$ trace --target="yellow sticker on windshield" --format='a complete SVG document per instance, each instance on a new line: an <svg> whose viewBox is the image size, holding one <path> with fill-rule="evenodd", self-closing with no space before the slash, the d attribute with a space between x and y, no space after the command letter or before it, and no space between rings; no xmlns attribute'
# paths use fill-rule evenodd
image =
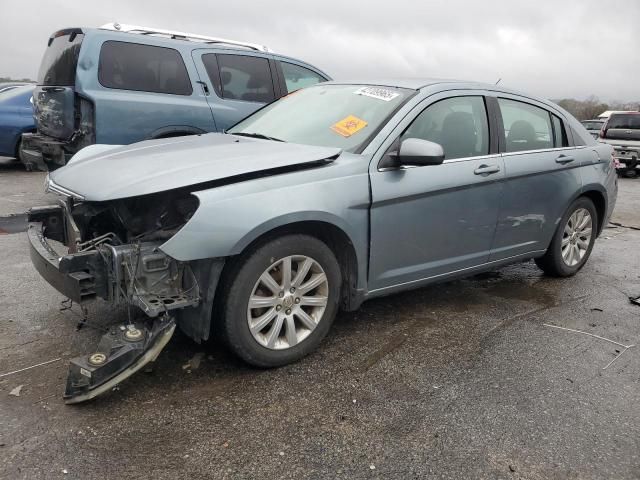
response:
<svg viewBox="0 0 640 480"><path fill-rule="evenodd" d="M331 126L331 129L335 132L345 137L349 137L366 127L368 123L365 121L353 115L350 115Z"/></svg>

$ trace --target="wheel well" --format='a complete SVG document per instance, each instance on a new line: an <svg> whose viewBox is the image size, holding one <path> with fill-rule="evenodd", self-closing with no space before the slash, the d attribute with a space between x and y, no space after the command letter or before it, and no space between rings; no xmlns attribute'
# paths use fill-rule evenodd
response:
<svg viewBox="0 0 640 480"><path fill-rule="evenodd" d="M596 190L591 190L582 194L581 196L589 198L594 204L598 216L598 220L597 235L601 235L600 234L604 227L603 223L606 213L606 201L604 195L600 192Z"/></svg>
<svg viewBox="0 0 640 480"><path fill-rule="evenodd" d="M333 252L340 266L342 276L341 307L347 310L353 310L357 304L357 277L358 267L355 249L346 233L341 229L332 224L321 221L302 221L281 226L265 233L250 243L240 254L235 256L234 259L239 259L247 252L255 249L267 242L275 238L290 234L305 234L317 238L326 244ZM235 260L226 264L223 276L234 268Z"/></svg>

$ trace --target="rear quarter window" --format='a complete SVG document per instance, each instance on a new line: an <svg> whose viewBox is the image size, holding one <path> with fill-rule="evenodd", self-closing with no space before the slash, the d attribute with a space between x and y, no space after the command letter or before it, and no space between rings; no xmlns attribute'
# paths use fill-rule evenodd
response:
<svg viewBox="0 0 640 480"><path fill-rule="evenodd" d="M319 83L327 80L309 69L287 62L281 61L280 63L282 70L287 90L287 93Z"/></svg>
<svg viewBox="0 0 640 480"><path fill-rule="evenodd" d="M103 44L100 54L98 75L100 83L107 88L179 95L191 95L193 91L190 79L181 55L176 49L116 41L108 41Z"/></svg>

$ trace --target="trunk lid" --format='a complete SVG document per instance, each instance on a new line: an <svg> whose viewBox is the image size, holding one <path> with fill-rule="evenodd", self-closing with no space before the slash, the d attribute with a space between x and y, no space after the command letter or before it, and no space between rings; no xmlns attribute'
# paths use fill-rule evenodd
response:
<svg viewBox="0 0 640 480"><path fill-rule="evenodd" d="M76 29L59 30L49 38L48 45L42 60L38 75L38 84L34 92L34 111L39 133L61 140L68 140L75 130L75 82L77 65L81 46L84 36L81 29Z"/></svg>

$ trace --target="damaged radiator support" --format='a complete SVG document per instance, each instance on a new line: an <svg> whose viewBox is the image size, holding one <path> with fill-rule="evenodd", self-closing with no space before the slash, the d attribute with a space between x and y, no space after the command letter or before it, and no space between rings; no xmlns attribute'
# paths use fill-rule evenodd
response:
<svg viewBox="0 0 640 480"><path fill-rule="evenodd" d="M113 303L139 307L149 317L141 322L113 327L103 336L94 353L71 360L64 397L67 404L84 402L104 393L148 364L156 359L175 331L176 321L168 312L178 309L197 306L200 301L198 284L189 266L178 262L162 253L155 242L113 246L107 243L96 247L109 251L104 256L105 261L110 260L110 298Z"/></svg>
<svg viewBox="0 0 640 480"><path fill-rule="evenodd" d="M66 297L84 308L88 301L101 298L112 304L126 306L129 316L127 323L110 329L102 338L92 354L71 359L64 398L67 403L79 403L90 399L110 389L155 359L170 339L176 327L175 313L183 309L193 309L201 304L200 284L189 263L177 261L160 250L163 239L143 241L134 237L130 243L122 243L122 238L132 238L107 230L86 235L71 214L74 205L68 200L53 206L31 209L29 213L28 237L30 242L32 261L43 277ZM131 315L132 307L137 307L146 315ZM66 245L67 254L57 253Z"/></svg>

